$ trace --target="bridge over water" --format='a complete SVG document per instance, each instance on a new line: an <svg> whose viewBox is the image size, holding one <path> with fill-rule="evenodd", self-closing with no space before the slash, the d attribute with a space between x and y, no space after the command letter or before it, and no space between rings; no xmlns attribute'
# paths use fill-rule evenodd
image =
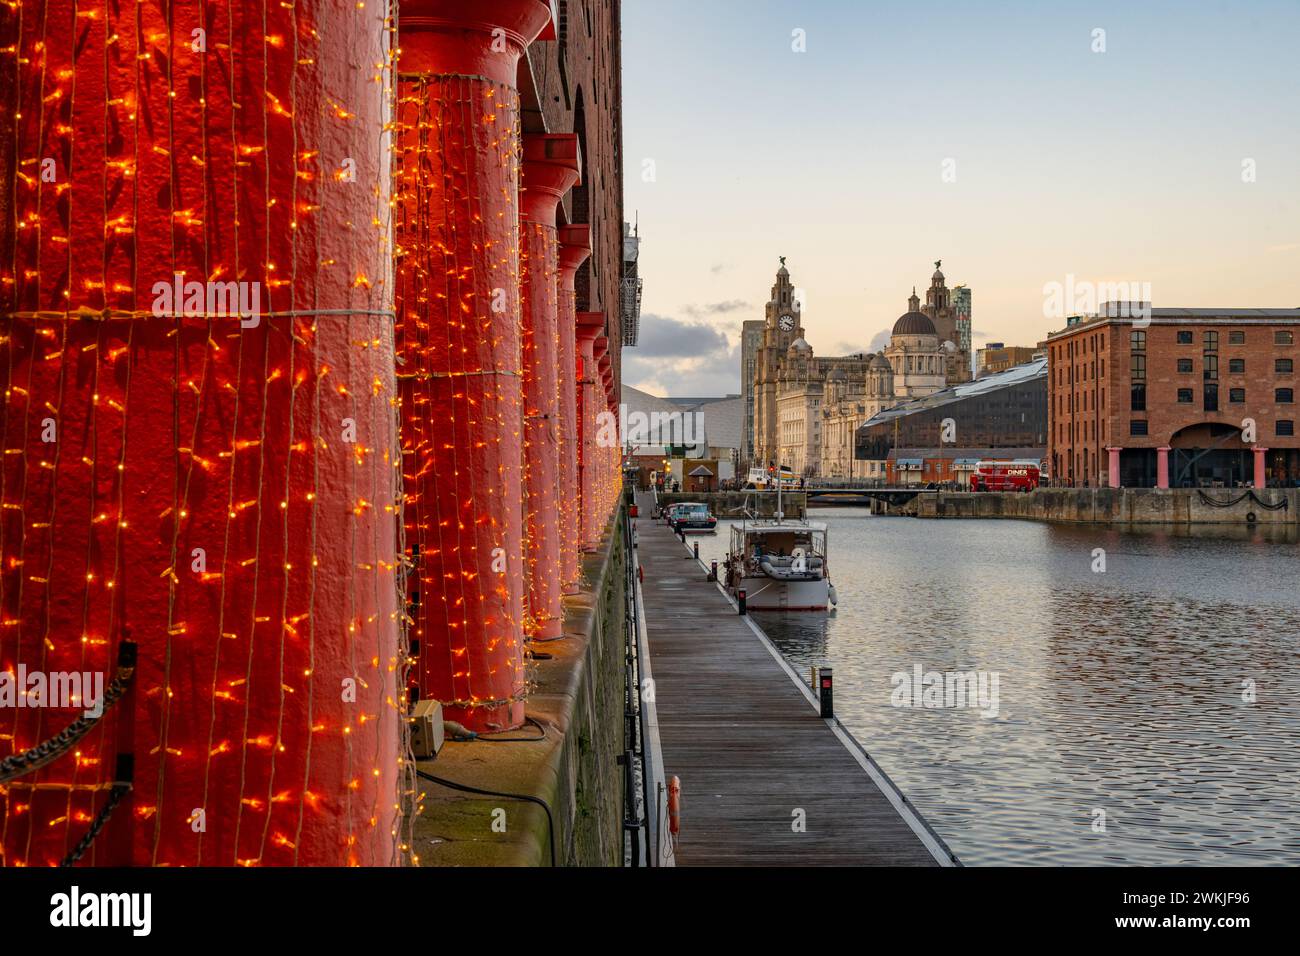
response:
<svg viewBox="0 0 1300 956"><path fill-rule="evenodd" d="M809 507L869 505L874 500L893 507L904 505L923 495L938 495L938 490L913 487L864 487L860 488L848 487L808 487L802 490Z"/></svg>

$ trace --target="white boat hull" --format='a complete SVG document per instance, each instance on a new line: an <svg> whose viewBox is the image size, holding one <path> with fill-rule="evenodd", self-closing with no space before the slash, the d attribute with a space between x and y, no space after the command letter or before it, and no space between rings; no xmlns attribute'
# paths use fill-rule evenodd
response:
<svg viewBox="0 0 1300 956"><path fill-rule="evenodd" d="M825 579L806 581L783 581L765 576L745 576L738 587L746 592L746 611L826 611L829 606L829 582ZM735 596L737 589L733 588L731 593Z"/></svg>

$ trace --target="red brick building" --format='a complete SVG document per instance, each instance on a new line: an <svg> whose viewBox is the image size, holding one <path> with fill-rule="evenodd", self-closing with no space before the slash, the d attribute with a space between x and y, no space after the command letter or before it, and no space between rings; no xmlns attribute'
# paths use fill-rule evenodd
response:
<svg viewBox="0 0 1300 956"><path fill-rule="evenodd" d="M561 223L590 224L592 255L579 266L575 278L578 313L604 313L616 394L621 383L623 232L623 199L621 85L621 0L554 0L558 24L557 41L531 43L520 63L518 73L523 133L577 133L581 151L581 181L562 200Z"/></svg>
<svg viewBox="0 0 1300 956"><path fill-rule="evenodd" d="M1153 309L1148 324L1142 319L1099 316L1075 322L1046 339L1049 363L1049 463L1054 484L1075 486L1186 487L1213 485L1296 486L1300 481L1300 440L1297 436L1297 364L1300 360L1300 309Z"/></svg>

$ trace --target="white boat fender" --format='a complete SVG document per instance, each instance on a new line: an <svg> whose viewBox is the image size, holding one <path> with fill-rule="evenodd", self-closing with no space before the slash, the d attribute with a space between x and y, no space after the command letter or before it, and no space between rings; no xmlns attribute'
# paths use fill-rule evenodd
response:
<svg viewBox="0 0 1300 956"><path fill-rule="evenodd" d="M829 599L832 605L837 605L837 593L834 584L828 584L828 593Z"/></svg>

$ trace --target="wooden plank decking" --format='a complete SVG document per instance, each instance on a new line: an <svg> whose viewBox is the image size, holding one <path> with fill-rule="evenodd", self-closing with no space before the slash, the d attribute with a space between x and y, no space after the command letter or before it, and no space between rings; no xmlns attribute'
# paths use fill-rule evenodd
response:
<svg viewBox="0 0 1300 956"><path fill-rule="evenodd" d="M948 852L918 818L915 828L890 800L759 638L662 523L653 520L650 496L640 496L638 556L644 571L642 591L664 773L682 779L681 830L675 865L936 865L936 853L946 857ZM797 809L806 814L806 833L793 829Z"/></svg>

